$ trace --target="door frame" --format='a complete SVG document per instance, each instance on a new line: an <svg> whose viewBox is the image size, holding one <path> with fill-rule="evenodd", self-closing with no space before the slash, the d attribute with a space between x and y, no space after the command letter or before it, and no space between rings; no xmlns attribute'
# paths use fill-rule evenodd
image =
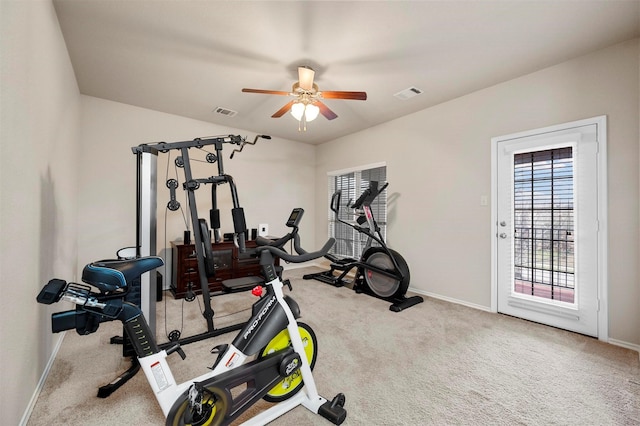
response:
<svg viewBox="0 0 640 426"><path fill-rule="evenodd" d="M598 271L597 282L597 296L599 300L598 321L598 339L602 341L608 341L608 215L607 172L607 117L604 115L586 119L495 137L491 138L491 257L491 312L498 313L498 272L497 268L498 254L497 242L498 236L498 181L497 177L498 159L498 144L505 141L547 133L571 129L576 127L595 124L597 128L598 151L597 156L597 196L598 232L597 267Z"/></svg>

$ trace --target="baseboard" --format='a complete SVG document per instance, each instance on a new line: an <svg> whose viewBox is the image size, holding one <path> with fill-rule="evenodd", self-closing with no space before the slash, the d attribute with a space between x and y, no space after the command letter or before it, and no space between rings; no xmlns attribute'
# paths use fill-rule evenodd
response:
<svg viewBox="0 0 640 426"><path fill-rule="evenodd" d="M618 346L632 350L638 352L639 359L640 361L640 345L634 344L627 342L609 338L607 342L613 345Z"/></svg>
<svg viewBox="0 0 640 426"><path fill-rule="evenodd" d="M58 352L61 347L66 332L63 331L54 347L50 357L41 376L41 377L25 411L19 423L19 426L26 426L46 380L56 358Z"/></svg>
<svg viewBox="0 0 640 426"><path fill-rule="evenodd" d="M283 266L284 270L290 270L303 268L310 267L317 267L324 268L324 265L322 263L311 261L307 262L301 263L291 263L281 262L284 263L280 266Z"/></svg>
<svg viewBox="0 0 640 426"><path fill-rule="evenodd" d="M437 299L461 305L488 312L492 312L491 309L485 306L479 305L456 299L452 298L429 292L424 291L410 287L408 291L420 294ZM607 343L617 346L629 349L637 352L640 360L640 345L614 339L608 338Z"/></svg>
<svg viewBox="0 0 640 426"><path fill-rule="evenodd" d="M425 295L425 296L461 305L480 310L488 312L491 312L490 308L485 306L475 304L465 301L429 292L409 287L408 291L414 293Z"/></svg>

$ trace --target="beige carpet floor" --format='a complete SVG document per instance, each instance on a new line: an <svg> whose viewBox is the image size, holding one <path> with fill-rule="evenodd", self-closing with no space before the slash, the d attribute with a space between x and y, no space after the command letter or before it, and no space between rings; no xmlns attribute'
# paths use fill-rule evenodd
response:
<svg viewBox="0 0 640 426"><path fill-rule="evenodd" d="M315 281L302 281L301 276L311 270L299 269L284 272L294 285L291 295L300 305L304 322L312 326L318 338L319 352L314 374L320 393L329 399L339 392L346 394L347 425L640 425L640 364L637 352L603 343L595 339L502 315L489 313L429 298L423 303L400 313L389 312L387 302ZM110 322L88 337L68 331L29 421L28 426L59 425L161 425L165 420L141 372L107 399L96 398L98 387L109 382L128 367L119 347L109 344L109 337L121 333L121 326ZM168 331L182 328L184 337L207 331L197 302L184 303L169 296L157 304L159 340L165 340L165 308ZM229 342L234 335L226 335L183 346L188 358L183 362L177 354L170 356L170 365L179 383L202 373L215 361L208 349L219 343ZM213 297L216 328L249 319L249 309L255 299L249 292ZM274 425L327 425L331 423L299 406L275 421ZM269 406L262 401L254 410Z"/></svg>

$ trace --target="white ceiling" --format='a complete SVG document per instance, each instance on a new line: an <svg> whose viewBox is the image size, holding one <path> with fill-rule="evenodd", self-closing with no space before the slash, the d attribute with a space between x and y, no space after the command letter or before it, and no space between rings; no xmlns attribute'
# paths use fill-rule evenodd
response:
<svg viewBox="0 0 640 426"><path fill-rule="evenodd" d="M258 133L313 144L321 143L358 131L640 35L640 1L377 1L321 1L53 0L80 89L84 94ZM367 101L329 99L324 101L339 117L331 122L322 117L308 124L308 131L299 133L297 122L288 114L279 119L270 116L291 99L283 96L241 93L242 87L289 91L296 78L299 64L314 67L320 90L367 91ZM414 85L425 93L404 101L392 95ZM238 111L233 118L214 113L216 106Z"/></svg>

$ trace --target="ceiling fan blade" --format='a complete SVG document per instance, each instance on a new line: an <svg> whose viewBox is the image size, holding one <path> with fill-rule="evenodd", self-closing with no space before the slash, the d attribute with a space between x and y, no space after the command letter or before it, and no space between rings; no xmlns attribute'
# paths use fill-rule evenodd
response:
<svg viewBox="0 0 640 426"><path fill-rule="evenodd" d="M296 101L297 100L293 100L289 102L270 117L274 118L278 118L282 116L290 110L292 106Z"/></svg>
<svg viewBox="0 0 640 426"><path fill-rule="evenodd" d="M319 110L322 115L329 120L332 120L338 117L337 114L336 114L323 103L320 101L316 100L313 104L319 107Z"/></svg>
<svg viewBox="0 0 640 426"><path fill-rule="evenodd" d="M289 92L281 91L268 90L256 89L243 88L241 92L252 93L268 94L277 95L289 95Z"/></svg>
<svg viewBox="0 0 640 426"><path fill-rule="evenodd" d="M323 98L328 99L337 99L358 100L367 100L367 92L345 91L322 91L321 94Z"/></svg>
<svg viewBox="0 0 640 426"><path fill-rule="evenodd" d="M299 83L300 88L306 91L311 91L313 88L314 79L315 71L309 67L303 66L298 67Z"/></svg>

